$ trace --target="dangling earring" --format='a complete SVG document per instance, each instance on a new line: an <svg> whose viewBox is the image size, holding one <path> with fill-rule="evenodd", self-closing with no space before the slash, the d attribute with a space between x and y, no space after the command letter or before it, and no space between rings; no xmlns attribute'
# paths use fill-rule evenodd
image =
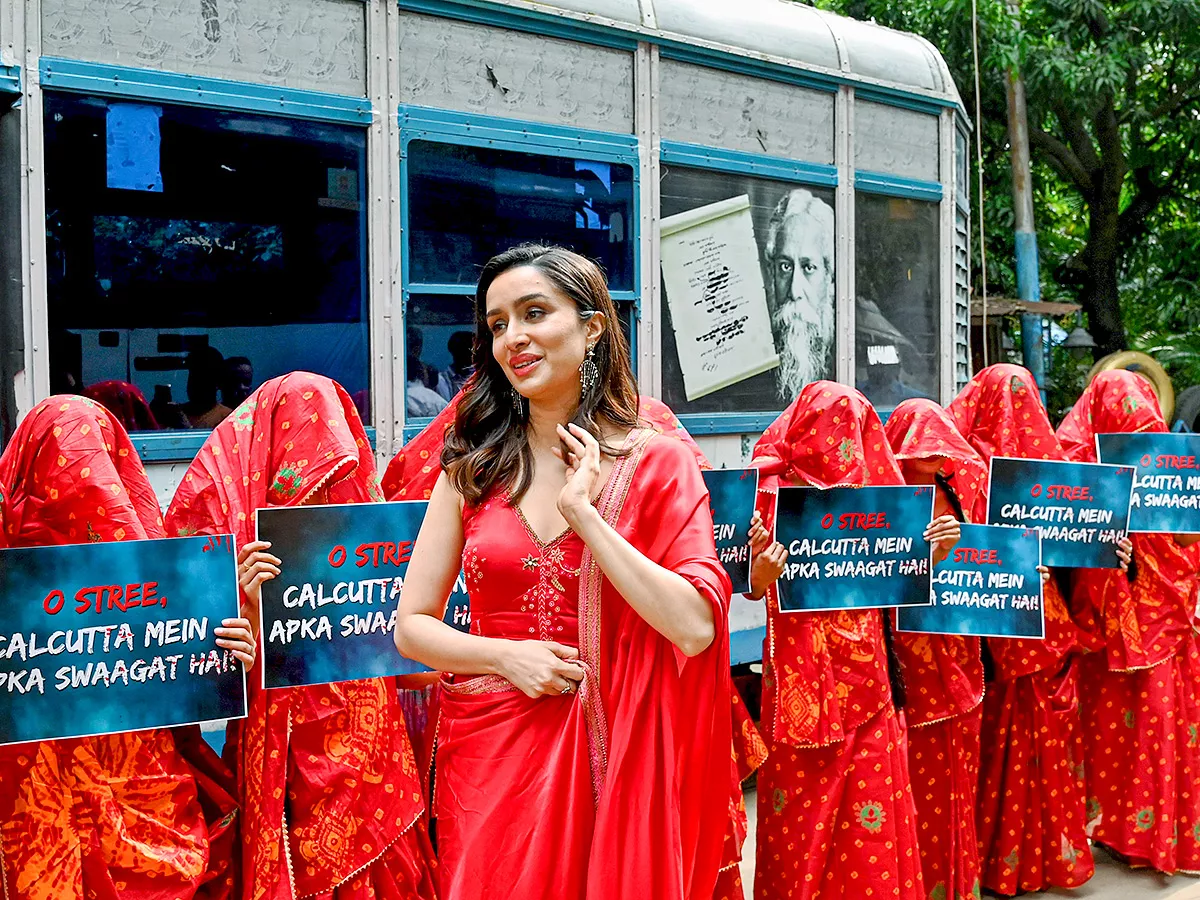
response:
<svg viewBox="0 0 1200 900"><path fill-rule="evenodd" d="M519 419L524 416L524 400L521 394L514 388L510 388L510 395L513 408Z"/></svg>
<svg viewBox="0 0 1200 900"><path fill-rule="evenodd" d="M581 387L581 399L587 398L598 384L600 376L599 370L594 358L595 352L595 345L591 345L588 349L584 360L579 367Z"/></svg>

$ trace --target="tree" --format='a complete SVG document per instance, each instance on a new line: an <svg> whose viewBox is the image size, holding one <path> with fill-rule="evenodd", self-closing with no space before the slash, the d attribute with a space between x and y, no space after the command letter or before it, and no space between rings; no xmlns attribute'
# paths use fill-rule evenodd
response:
<svg viewBox="0 0 1200 900"><path fill-rule="evenodd" d="M819 0L818 6L922 34L942 50L977 126L983 127L991 166L1006 152L1004 77L1014 63L1026 81L1031 148L1035 159L1057 184L1038 184L1040 214L1051 200L1058 205L1057 219L1037 222L1043 252L1043 285L1048 273L1062 293L1079 298L1100 353L1109 353L1129 346L1122 304L1139 306L1138 298L1122 298L1122 289L1154 290L1141 266L1170 278L1173 240L1160 241L1161 233L1173 230L1181 213L1191 220L1200 190L1200 0L1011 0L979 0L983 116L975 114L970 35L970 0ZM1064 188L1078 201L1075 221L1062 193ZM1046 241L1049 230L1066 229Z"/></svg>

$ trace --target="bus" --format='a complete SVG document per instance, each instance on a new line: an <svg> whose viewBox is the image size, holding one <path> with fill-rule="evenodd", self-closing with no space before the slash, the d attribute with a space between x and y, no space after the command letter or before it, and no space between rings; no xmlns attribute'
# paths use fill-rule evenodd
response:
<svg viewBox="0 0 1200 900"><path fill-rule="evenodd" d="M967 116L944 60L924 39L783 0L289 0L206 0L185 4L84 0L0 0L0 438L7 438L22 413L53 392L117 393L140 411L126 422L164 507L211 426L263 380L300 368L328 375L347 387L367 424L381 467L442 407L469 369L472 291L482 262L523 239L562 244L599 260L631 343L640 390L669 404L718 468L744 465L758 436L809 379L830 378L859 387L883 413L911 395L947 402L969 378ZM734 664L761 658L763 605L737 599L732 614Z"/></svg>

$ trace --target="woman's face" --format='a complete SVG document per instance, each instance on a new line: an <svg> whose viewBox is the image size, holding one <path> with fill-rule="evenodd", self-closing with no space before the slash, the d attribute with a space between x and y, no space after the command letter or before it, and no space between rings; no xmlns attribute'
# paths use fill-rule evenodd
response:
<svg viewBox="0 0 1200 900"><path fill-rule="evenodd" d="M510 382L523 397L553 403L565 398L579 396L579 368L589 348L599 339L604 327L604 316L597 313L585 321L581 318L574 302L557 288L552 281L532 266L520 266L504 272L493 281L486 295L486 324L492 336L492 354Z"/></svg>
<svg viewBox="0 0 1200 900"><path fill-rule="evenodd" d="M901 461L902 469L906 475L910 474L932 478L941 472L947 457L939 456L928 456L930 457L908 458Z"/></svg>

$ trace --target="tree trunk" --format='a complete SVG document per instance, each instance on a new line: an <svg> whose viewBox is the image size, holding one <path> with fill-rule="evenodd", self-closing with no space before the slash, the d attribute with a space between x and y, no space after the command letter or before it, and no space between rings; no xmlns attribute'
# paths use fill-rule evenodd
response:
<svg viewBox="0 0 1200 900"><path fill-rule="evenodd" d="M1089 236L1084 255L1086 266L1081 302L1088 318L1088 330L1097 344L1095 355L1097 359L1114 352L1127 349L1127 338L1122 319L1119 301L1118 278L1120 251L1118 236L1118 198L1098 192L1089 206Z"/></svg>

